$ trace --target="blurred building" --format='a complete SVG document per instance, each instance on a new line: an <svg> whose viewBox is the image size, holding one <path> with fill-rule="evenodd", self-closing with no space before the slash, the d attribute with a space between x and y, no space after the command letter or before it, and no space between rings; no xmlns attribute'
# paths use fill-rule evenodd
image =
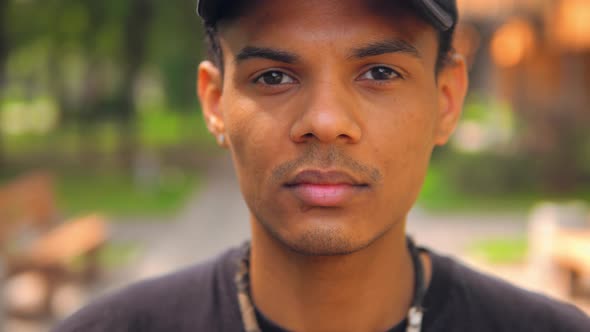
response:
<svg viewBox="0 0 590 332"><path fill-rule="evenodd" d="M544 108L566 108L574 111L581 107L586 108L590 101L589 87L590 83L590 0L499 0L495 1L477 0L463 0L459 2L463 23L459 30L459 47L467 48L467 53L471 55L471 60L477 64L473 77L475 88L511 101L519 111L533 110L538 111ZM478 47L480 52L477 56L473 54Z"/></svg>
<svg viewBox="0 0 590 332"><path fill-rule="evenodd" d="M516 138L509 141L513 152L518 151L534 160L538 158L543 165L540 174L555 184L548 184L553 189L570 188L586 176L590 167L588 160L581 160L580 151L590 152L587 132L590 121L590 0L460 0L459 5L463 20L458 28L456 48L467 57L471 67L471 92L497 102L506 103L518 121L512 130L517 131ZM567 165L577 165L569 169Z"/></svg>

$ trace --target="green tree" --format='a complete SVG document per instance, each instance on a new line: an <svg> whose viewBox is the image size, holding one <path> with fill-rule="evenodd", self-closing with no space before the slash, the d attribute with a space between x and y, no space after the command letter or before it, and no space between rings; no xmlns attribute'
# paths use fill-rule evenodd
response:
<svg viewBox="0 0 590 332"><path fill-rule="evenodd" d="M6 31L7 29L6 24L6 20L5 16L7 11L8 5L8 0L0 0L0 102L2 99L2 91L4 91L5 81L6 79L5 74L6 68L6 64L8 57L8 42L6 36ZM4 152L3 135L2 128L0 125L0 169L4 164Z"/></svg>
<svg viewBox="0 0 590 332"><path fill-rule="evenodd" d="M124 35L122 49L122 72L123 74L121 87L117 96L117 113L120 119L120 159L128 169L131 167L134 161L137 150L137 132L135 123L137 110L134 93L137 80L142 66L146 58L147 44L149 40L149 33L154 11L152 1L148 0L131 0L129 4L128 13L127 17L124 21Z"/></svg>

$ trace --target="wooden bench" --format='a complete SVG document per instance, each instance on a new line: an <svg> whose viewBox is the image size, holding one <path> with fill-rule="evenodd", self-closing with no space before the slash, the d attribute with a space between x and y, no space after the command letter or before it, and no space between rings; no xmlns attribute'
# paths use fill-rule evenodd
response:
<svg viewBox="0 0 590 332"><path fill-rule="evenodd" d="M63 269L67 272L74 269L70 266L75 259L81 258L90 257L89 262L83 261L81 263L89 266L86 268L80 268L76 270L83 270L85 276L89 276L91 279L96 276L97 268L94 264L95 253L105 244L107 236L106 225L103 218L97 215L93 215L85 217L71 220L56 226L42 235L20 254L7 257L7 275L12 275L28 269L52 269L56 268Z"/></svg>
<svg viewBox="0 0 590 332"><path fill-rule="evenodd" d="M54 191L54 185L52 176L48 173L44 172L35 172L19 178L0 187L0 248L5 249L6 244L19 232L26 228L33 230L42 231L48 228L58 220Z"/></svg>
<svg viewBox="0 0 590 332"><path fill-rule="evenodd" d="M566 272L569 277L568 284L569 292L571 296L576 296L584 294L586 292L582 283L583 279L590 277L590 229L581 229L577 230L563 229L558 229L555 234L553 249L553 260L559 269Z"/></svg>
<svg viewBox="0 0 590 332"><path fill-rule="evenodd" d="M17 179L0 188L0 258L3 262L4 279L8 280L22 274L33 273L43 279L47 286L42 297L41 304L35 308L6 308L10 313L22 316L43 316L51 313L51 301L55 290L62 282L73 280L89 281L95 278L100 270L97 261L97 252L107 241L107 232L105 220L96 214L59 223L55 201L53 179L49 173L35 172Z"/></svg>
<svg viewBox="0 0 590 332"><path fill-rule="evenodd" d="M558 203L546 202L538 204L531 212L528 234L529 252L529 263L535 277L535 283L553 287L556 285L570 296L584 296L590 289L589 285L584 285L585 281L590 281L590 211L585 203L575 201L566 203Z"/></svg>

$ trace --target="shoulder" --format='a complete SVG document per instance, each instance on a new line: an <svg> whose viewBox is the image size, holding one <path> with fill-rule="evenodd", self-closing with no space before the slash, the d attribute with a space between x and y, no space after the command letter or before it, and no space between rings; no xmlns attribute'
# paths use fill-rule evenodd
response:
<svg viewBox="0 0 590 332"><path fill-rule="evenodd" d="M522 289L502 280L476 271L447 257L439 256L432 254L436 269L443 271L446 275L449 291L447 304L450 309L450 315L463 320L462 325L481 331L531 331L588 331L590 326L590 318L575 306L555 300L541 294Z"/></svg>
<svg viewBox="0 0 590 332"><path fill-rule="evenodd" d="M101 298L80 310L57 326L53 331L58 332L83 331L87 332L100 331L159 331L230 330L230 328L222 328L220 324L231 324L240 321L239 308L237 304L235 287L233 281L242 249L230 249L218 257L168 275L135 283L123 289Z"/></svg>

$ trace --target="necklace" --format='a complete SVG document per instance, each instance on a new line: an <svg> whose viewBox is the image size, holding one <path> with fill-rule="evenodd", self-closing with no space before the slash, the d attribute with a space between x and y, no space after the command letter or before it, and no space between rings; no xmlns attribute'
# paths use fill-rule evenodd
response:
<svg viewBox="0 0 590 332"><path fill-rule="evenodd" d="M261 332L260 328L257 322L255 308L250 297L250 281L249 277L250 257L250 242L245 244L243 257L240 261L238 271L234 279L238 293L238 300L245 332ZM422 305L426 290L424 282L424 269L419 256L419 250L415 245L412 239L408 236L406 241L412 260L414 272L414 293L411 306L407 314L407 323L406 332L421 332L422 323L424 311Z"/></svg>

